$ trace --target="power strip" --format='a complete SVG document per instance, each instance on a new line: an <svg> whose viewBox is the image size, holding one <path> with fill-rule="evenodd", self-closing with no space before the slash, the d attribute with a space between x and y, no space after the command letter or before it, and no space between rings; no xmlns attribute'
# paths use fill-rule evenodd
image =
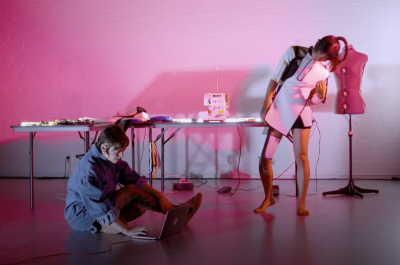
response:
<svg viewBox="0 0 400 265"><path fill-rule="evenodd" d="M193 182L190 181L185 178L180 178L180 180L176 182L173 183L173 189L176 190L192 190L194 189L194 185Z"/></svg>

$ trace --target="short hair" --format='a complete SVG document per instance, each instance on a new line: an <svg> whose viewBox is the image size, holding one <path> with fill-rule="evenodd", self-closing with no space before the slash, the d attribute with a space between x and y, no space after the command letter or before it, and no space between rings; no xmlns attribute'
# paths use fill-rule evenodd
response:
<svg viewBox="0 0 400 265"><path fill-rule="evenodd" d="M104 144L106 145L106 153L108 154L110 148L114 146L115 149L122 149L128 146L129 144L129 140L122 128L118 125L114 124L106 127L101 133L96 143L97 148L101 151L101 145Z"/></svg>

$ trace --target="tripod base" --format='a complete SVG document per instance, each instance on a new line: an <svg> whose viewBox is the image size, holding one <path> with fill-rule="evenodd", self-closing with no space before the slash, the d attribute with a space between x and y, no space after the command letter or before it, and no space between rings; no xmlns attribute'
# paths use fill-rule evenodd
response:
<svg viewBox="0 0 400 265"><path fill-rule="evenodd" d="M365 189L360 188L356 186L355 186L353 181L349 181L349 184L345 187L335 191L323 192L323 196L328 195L349 195L361 198L362 200L363 196L361 193L379 193L379 190Z"/></svg>

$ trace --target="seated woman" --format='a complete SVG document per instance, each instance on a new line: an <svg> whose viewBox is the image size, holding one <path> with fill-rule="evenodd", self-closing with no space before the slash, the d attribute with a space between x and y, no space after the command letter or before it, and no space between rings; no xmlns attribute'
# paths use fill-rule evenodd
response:
<svg viewBox="0 0 400 265"><path fill-rule="evenodd" d="M128 228L127 223L139 217L149 210L166 214L171 209L179 206L172 205L161 193L147 184L147 179L133 171L127 163L121 159L125 150L129 144L129 140L122 128L117 125L111 125L102 131L97 142L81 160L68 181L68 191L64 215L68 223L73 229L81 231L89 231L93 233L102 231L108 233L122 233L128 236L143 235L151 231L145 227ZM181 205L190 205L190 210L186 218L185 223L189 222L200 206L203 196L200 193ZM118 182L126 186L116 191Z"/></svg>

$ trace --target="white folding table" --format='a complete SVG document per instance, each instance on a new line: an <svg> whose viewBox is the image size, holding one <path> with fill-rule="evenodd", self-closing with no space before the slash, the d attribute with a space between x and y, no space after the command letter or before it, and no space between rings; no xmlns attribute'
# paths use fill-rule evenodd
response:
<svg viewBox="0 0 400 265"><path fill-rule="evenodd" d="M132 164L133 170L135 169L134 164L135 159L134 156L134 142L133 140L135 136L134 131L135 128L149 128L149 143L153 142L152 131L153 128L161 128L161 133L155 138L154 143L161 139L161 153L160 151L161 159L161 189L163 192L165 188L164 183L164 179L165 175L164 170L164 147L167 142L176 135L179 130L183 128L218 128L241 127L264 127L265 125L261 122L203 122L189 121L187 122L151 122L135 123L131 123L132 149ZM165 134L167 130L172 128L176 130L165 140ZM151 173L149 173L150 185L152 185L152 178Z"/></svg>
<svg viewBox="0 0 400 265"><path fill-rule="evenodd" d="M164 174L164 145L177 134L180 129L185 128L216 128L241 127L264 127L265 125L261 122L191 122L150 122L132 123L130 124L131 132L132 154L132 170L135 170L135 145L134 141L135 137L135 129L144 128L149 128L149 143L153 142L152 131L153 128L161 128L161 134L158 135L154 141L155 142L161 139L161 189L163 192L165 188L164 183L165 172ZM37 132L84 132L84 153L89 152L89 133L92 131L100 131L107 127L111 123L104 123L100 124L68 125L45 125L23 126L11 126L14 132L28 132L29 134L30 173L30 198L31 208L34 209L34 185L33 181L34 177L33 158L33 141ZM172 128L176 130L165 141L165 133ZM149 175L150 185L152 185L152 177L150 171Z"/></svg>
<svg viewBox="0 0 400 265"><path fill-rule="evenodd" d="M89 150L89 141L90 143L89 134L92 131L99 131L104 129L108 124L86 124L84 125L44 125L22 126L11 126L14 132L29 132L29 143L30 165L30 201L31 209L35 208L34 207L34 185L33 181L34 177L33 156L33 141L35 136L37 132L84 132L84 154Z"/></svg>

